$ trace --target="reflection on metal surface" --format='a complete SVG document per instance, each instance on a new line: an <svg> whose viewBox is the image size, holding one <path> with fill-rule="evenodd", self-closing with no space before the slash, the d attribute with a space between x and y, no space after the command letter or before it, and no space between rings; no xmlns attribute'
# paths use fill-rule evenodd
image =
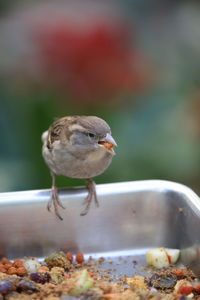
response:
<svg viewBox="0 0 200 300"><path fill-rule="evenodd" d="M196 275L200 276L200 243L199 241L199 245L194 245L188 248L183 249L181 252L181 259L185 265L187 265L193 270Z"/></svg>
<svg viewBox="0 0 200 300"><path fill-rule="evenodd" d="M60 196L66 209L63 213L63 221L58 220L54 214L47 211L46 206L50 194L49 190L42 190L4 193L0 194L0 255L5 255L11 258L27 256L42 257L57 249L76 252L80 251L86 254L93 254L99 256L104 253L112 253L123 252L131 255L136 250L139 257L144 249L155 247L183 248L181 257L183 262L191 266L198 273L200 261L200 201L196 194L190 189L180 184L165 181L152 180L148 181L116 183L96 186L100 204L99 208L93 206L85 217L80 216L83 200L87 192L84 188L60 190Z"/></svg>

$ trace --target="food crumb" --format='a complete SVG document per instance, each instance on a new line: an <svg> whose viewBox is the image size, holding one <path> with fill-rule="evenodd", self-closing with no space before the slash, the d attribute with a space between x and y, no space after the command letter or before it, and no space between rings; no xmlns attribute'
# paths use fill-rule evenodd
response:
<svg viewBox="0 0 200 300"><path fill-rule="evenodd" d="M180 213L184 212L184 208L183 207L179 207L179 209L178 209Z"/></svg>
<svg viewBox="0 0 200 300"><path fill-rule="evenodd" d="M128 300L133 299L138 300L145 299L158 300L156 299L177 300L184 299L191 297L195 300L200 298L200 286L198 278L193 274L191 270L185 267L177 268L173 266L155 271L152 267L138 267L138 260L133 260L131 257L106 258L95 259L91 257L86 260L83 253L76 253L74 262L67 260L67 254L60 252L55 252L42 262L37 272L28 274L23 266L23 260L12 262L5 258L0 264L0 270L4 267L5 273L0 272L0 300L33 300L79 300ZM132 264L137 265L134 269L130 268L134 273L144 270L146 275L124 275L128 266L132 267ZM10 266L6 271L5 265ZM111 269L108 264L113 264ZM67 268L64 263L67 261ZM64 264L63 267L57 266ZM50 264L49 268L46 263ZM77 256L79 257L77 262Z"/></svg>

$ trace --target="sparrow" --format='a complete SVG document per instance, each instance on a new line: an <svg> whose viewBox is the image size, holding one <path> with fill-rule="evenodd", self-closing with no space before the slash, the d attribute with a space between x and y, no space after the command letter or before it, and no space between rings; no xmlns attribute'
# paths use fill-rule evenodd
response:
<svg viewBox="0 0 200 300"><path fill-rule="evenodd" d="M59 207L64 208L64 207L58 196L58 191L56 185L56 175L62 175L73 178L86 179L87 181L86 186L88 190L88 194L84 202L85 206L84 211L79 215L83 216L87 214L93 199L97 206L99 206L96 191L95 183L92 178L104 172L110 164L115 153L113 147L117 145L111 134L111 130L108 124L101 118L94 116L65 116L55 121L42 135L42 140L43 144L42 149L42 154L45 161L51 172L52 180L51 197L47 204L47 208L50 212L53 204L54 211L59 219L63 220L59 212Z"/></svg>

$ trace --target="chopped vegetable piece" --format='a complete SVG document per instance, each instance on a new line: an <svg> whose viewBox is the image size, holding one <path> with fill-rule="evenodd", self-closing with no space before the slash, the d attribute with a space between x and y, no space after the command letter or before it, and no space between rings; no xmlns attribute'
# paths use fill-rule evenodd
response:
<svg viewBox="0 0 200 300"><path fill-rule="evenodd" d="M26 260L25 258L24 264L25 270L26 268L27 273L32 273L37 272L41 265L38 260L39 259L33 258L27 258Z"/></svg>
<svg viewBox="0 0 200 300"><path fill-rule="evenodd" d="M79 296L80 294L93 287L93 280L89 275L87 270L85 269L77 273L77 275L74 279L74 288L70 291L70 295L73 296Z"/></svg>
<svg viewBox="0 0 200 300"><path fill-rule="evenodd" d="M159 269L159 268L168 267L169 267L169 265L176 263L177 259L178 260L180 252L180 250L176 249L160 248L156 248L148 251L147 250L146 257L147 264Z"/></svg>
<svg viewBox="0 0 200 300"><path fill-rule="evenodd" d="M45 260L45 261L47 265L50 269L54 267L61 267L65 269L65 270L69 270L71 264L67 258L64 252L60 251L61 252L56 252L52 254L48 257Z"/></svg>
<svg viewBox="0 0 200 300"><path fill-rule="evenodd" d="M190 294L191 292L192 294L193 288L192 286L187 286L181 285L179 288L178 292L183 295L187 295L186 296Z"/></svg>

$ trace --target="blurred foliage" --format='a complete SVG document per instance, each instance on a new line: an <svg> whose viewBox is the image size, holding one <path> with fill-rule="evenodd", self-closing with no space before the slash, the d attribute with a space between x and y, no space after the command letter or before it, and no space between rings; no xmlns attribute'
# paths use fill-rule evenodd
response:
<svg viewBox="0 0 200 300"><path fill-rule="evenodd" d="M200 65L199 53L200 49L200 4L196 1L138 1L99 2L91 1L74 1L73 5L66 1L48 2L18 1L14 8L10 1L7 7L0 2L1 15L0 20L0 33L2 37L0 44L0 120L1 136L0 159L0 192L4 191L46 188L51 187L51 177L41 155L41 135L55 119L67 115L79 114L96 115L105 119L112 129L113 135L118 144L117 154L108 170L94 180L98 183L132 180L159 179L171 180L183 183L200 192L200 141L200 96L199 87ZM68 186L83 185L84 181L61 177L58 178L59 186Z"/></svg>

